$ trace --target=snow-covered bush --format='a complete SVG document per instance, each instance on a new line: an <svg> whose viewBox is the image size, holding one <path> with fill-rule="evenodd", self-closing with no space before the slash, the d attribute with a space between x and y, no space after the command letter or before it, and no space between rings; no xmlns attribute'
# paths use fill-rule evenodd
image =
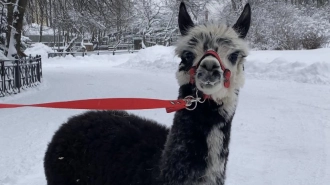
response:
<svg viewBox="0 0 330 185"><path fill-rule="evenodd" d="M315 49L320 48L326 44L328 40L328 38L324 35L313 32L307 32L303 37L301 40L302 47L305 49Z"/></svg>
<svg viewBox="0 0 330 185"><path fill-rule="evenodd" d="M300 6L290 4L292 3L279 2L281 1L276 2L272 0L265 0L263 1L255 1L252 5L252 24L247 38L250 42L250 46L255 49L266 50L270 49L283 50L312 49L323 47L329 41L330 29L329 15L327 15L329 7L317 8L312 5ZM228 17L233 17L232 15L237 13L232 10L230 2L223 9L220 16L224 19ZM226 21L230 24L232 24L231 19Z"/></svg>
<svg viewBox="0 0 330 185"><path fill-rule="evenodd" d="M53 50L49 47L41 43L36 43L32 44L29 48L28 47L25 51L26 54L29 55L33 56L33 57L37 55L41 55L41 56L43 59L48 58L48 53L53 52Z"/></svg>

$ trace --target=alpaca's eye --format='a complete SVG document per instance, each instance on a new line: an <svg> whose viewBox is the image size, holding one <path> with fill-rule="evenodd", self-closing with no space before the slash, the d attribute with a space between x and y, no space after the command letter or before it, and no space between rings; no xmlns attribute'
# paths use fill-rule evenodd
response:
<svg viewBox="0 0 330 185"><path fill-rule="evenodd" d="M228 56L228 59L234 66L236 62L240 53L241 52L237 51L233 53Z"/></svg>
<svg viewBox="0 0 330 185"><path fill-rule="evenodd" d="M183 53L182 58L183 59L184 59L189 62L192 62L195 58L194 54L191 52L187 51Z"/></svg>

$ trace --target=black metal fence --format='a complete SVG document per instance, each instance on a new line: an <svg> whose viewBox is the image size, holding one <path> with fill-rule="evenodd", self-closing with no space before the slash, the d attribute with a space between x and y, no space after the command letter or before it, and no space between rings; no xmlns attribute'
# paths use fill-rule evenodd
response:
<svg viewBox="0 0 330 185"><path fill-rule="evenodd" d="M18 93L23 89L35 86L41 83L42 73L42 67L41 56L37 55L36 57L28 57L20 59L12 60L0 61L1 66L0 71L0 97L10 94L14 94Z"/></svg>

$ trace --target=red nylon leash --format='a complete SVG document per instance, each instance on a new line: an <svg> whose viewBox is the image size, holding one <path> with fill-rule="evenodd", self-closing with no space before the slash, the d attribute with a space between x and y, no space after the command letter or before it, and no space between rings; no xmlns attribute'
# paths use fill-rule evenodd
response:
<svg viewBox="0 0 330 185"><path fill-rule="evenodd" d="M168 113L180 110L186 108L186 103L184 99L176 100L161 100L157 99L137 98L107 98L105 99L92 99L80 100L68 101L54 102L35 104L0 104L0 109L7 108L30 107L54 108L67 109L80 109L101 110L129 110L146 109L150 109L165 108Z"/></svg>

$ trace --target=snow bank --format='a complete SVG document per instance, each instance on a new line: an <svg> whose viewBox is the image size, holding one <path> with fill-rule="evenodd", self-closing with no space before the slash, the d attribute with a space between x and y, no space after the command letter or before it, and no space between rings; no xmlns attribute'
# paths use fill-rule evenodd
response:
<svg viewBox="0 0 330 185"><path fill-rule="evenodd" d="M71 68L79 70L90 70L91 67L95 67L96 66L101 67L102 70L109 70L109 68L118 66L119 65L126 62L131 58L135 56L137 54L131 53L129 54L117 54L119 55L105 54L100 55L94 54L90 55L85 55L84 57L80 56L75 57L71 55L68 55L64 57L60 57L46 58L42 60L46 62L42 65L48 67L53 67L49 69Z"/></svg>
<svg viewBox="0 0 330 185"><path fill-rule="evenodd" d="M53 50L49 47L41 43L35 43L30 46L32 46L31 48L27 48L24 52L25 52L25 54L33 56L33 57L37 55L41 55L42 57L42 59L48 58L48 54L49 52L53 52Z"/></svg>
<svg viewBox="0 0 330 185"><path fill-rule="evenodd" d="M304 83L319 84L330 84L330 49L319 49L315 50L287 51L255 51L251 52L251 55L247 58L247 62L245 66L247 76L251 78L269 79L278 80L286 80L300 82Z"/></svg>
<svg viewBox="0 0 330 185"><path fill-rule="evenodd" d="M330 84L330 48L324 48L326 49L290 51L252 51L247 59L245 67L245 71L248 78L265 79L275 80L294 81L303 83L320 84ZM154 46L139 51L135 56L130 57L128 61L118 66L120 67L140 69L145 70L173 72L177 69L180 59L174 55L174 47Z"/></svg>
<svg viewBox="0 0 330 185"><path fill-rule="evenodd" d="M325 49L290 51L252 51L248 57L245 67L245 71L248 78L265 79L275 80L294 81L303 83L320 84L330 84L330 48L323 48ZM174 73L177 69L180 59L175 55L174 51L175 47L155 46L140 50L136 53L132 54L104 55L94 55L82 57L78 57L66 56L64 61L63 57L58 57L47 59L47 52L52 52L51 48L41 43L32 44L32 48L28 48L25 52L34 56L37 54L41 54L43 58L43 61L51 62L52 64L56 63L68 67L78 67L76 65L88 67L89 64L93 63L94 64L105 65L105 70L108 67L114 67L127 68L160 72L167 72Z"/></svg>
<svg viewBox="0 0 330 185"><path fill-rule="evenodd" d="M283 58L278 58L269 63L264 63L260 62L252 61L246 65L246 73L248 77L252 77L266 79L287 80L301 82L305 83L322 84L330 84L330 63L323 62L319 62L308 64L301 62L289 62Z"/></svg>
<svg viewBox="0 0 330 185"><path fill-rule="evenodd" d="M175 47L155 46L151 47L149 47L145 49L140 50L136 55L130 58L127 62L120 65L119 66L119 67L130 68L148 70L160 71L173 72L178 68L178 63L179 65L180 60L177 56L176 58L174 51Z"/></svg>

